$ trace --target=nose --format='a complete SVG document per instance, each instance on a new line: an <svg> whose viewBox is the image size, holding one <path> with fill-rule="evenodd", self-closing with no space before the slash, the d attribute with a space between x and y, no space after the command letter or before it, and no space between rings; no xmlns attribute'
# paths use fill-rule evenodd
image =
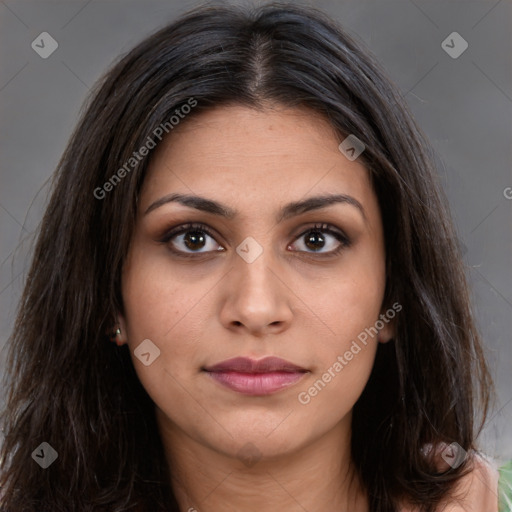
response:
<svg viewBox="0 0 512 512"><path fill-rule="evenodd" d="M233 256L233 266L225 277L222 306L220 313L221 323L228 329L234 331L244 331L256 336L263 336L267 334L276 334L285 330L290 326L293 316L291 301L294 295L280 268L272 256L270 249L265 249L260 256L250 263L237 254Z"/></svg>

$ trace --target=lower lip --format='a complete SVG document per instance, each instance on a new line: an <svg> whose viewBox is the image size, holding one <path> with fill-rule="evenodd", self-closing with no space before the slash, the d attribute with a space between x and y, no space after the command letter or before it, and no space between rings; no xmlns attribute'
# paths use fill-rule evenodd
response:
<svg viewBox="0 0 512 512"><path fill-rule="evenodd" d="M259 395L267 395L288 387L299 381L305 374L305 372L286 372L252 373L228 372L207 372L212 378L221 384L233 390L244 394L256 396Z"/></svg>

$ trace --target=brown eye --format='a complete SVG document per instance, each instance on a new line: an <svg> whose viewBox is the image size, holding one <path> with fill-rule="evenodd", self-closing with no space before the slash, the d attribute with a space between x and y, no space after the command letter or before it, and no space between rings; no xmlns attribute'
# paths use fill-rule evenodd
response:
<svg viewBox="0 0 512 512"><path fill-rule="evenodd" d="M323 248L325 244L325 237L323 237L321 232L317 231L312 231L305 237L305 245L313 251L317 251Z"/></svg>
<svg viewBox="0 0 512 512"><path fill-rule="evenodd" d="M183 236L183 241L187 248L191 250L195 250L203 248L206 242L206 238L201 231L187 231Z"/></svg>
<svg viewBox="0 0 512 512"><path fill-rule="evenodd" d="M209 229L205 226L200 224L187 224L174 229L164 235L160 240L160 242L168 244L170 249L175 253L186 256L196 254L203 254L215 251L224 250L216 241Z"/></svg>
<svg viewBox="0 0 512 512"><path fill-rule="evenodd" d="M311 253L317 253L323 255L336 255L344 248L348 247L350 244L348 237L341 232L332 228L327 224L323 224L311 228L301 234L291 246L302 252ZM324 247L328 250L323 251Z"/></svg>

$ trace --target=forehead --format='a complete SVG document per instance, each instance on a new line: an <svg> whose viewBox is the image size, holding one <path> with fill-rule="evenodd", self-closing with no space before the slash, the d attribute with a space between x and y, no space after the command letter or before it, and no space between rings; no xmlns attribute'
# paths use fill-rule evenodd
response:
<svg viewBox="0 0 512 512"><path fill-rule="evenodd" d="M243 198L273 201L285 195L302 197L311 190L317 192L329 192L338 191L360 196L362 200L370 191L369 173L359 160L350 161L337 148L343 137L338 135L327 119L310 109L275 107L258 110L236 105L215 108L196 114L175 127L160 143L153 154L143 189L141 207L145 206L159 195L176 190L220 197L231 196L238 204Z"/></svg>

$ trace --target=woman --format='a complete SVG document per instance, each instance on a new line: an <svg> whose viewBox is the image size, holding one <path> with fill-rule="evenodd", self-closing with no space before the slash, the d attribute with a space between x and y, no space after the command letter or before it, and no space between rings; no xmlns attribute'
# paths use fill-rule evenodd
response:
<svg viewBox="0 0 512 512"><path fill-rule="evenodd" d="M8 404L4 412L3 462L0 481L3 511L222 511L241 510L380 511L497 510L497 471L478 453L475 440L487 413L491 382L471 313L466 282L449 214L435 179L429 146L412 120L402 97L373 59L328 18L314 9L289 5L270 5L256 9L203 6L147 38L117 63L99 83L59 165L53 193L44 218L11 343Z"/></svg>

